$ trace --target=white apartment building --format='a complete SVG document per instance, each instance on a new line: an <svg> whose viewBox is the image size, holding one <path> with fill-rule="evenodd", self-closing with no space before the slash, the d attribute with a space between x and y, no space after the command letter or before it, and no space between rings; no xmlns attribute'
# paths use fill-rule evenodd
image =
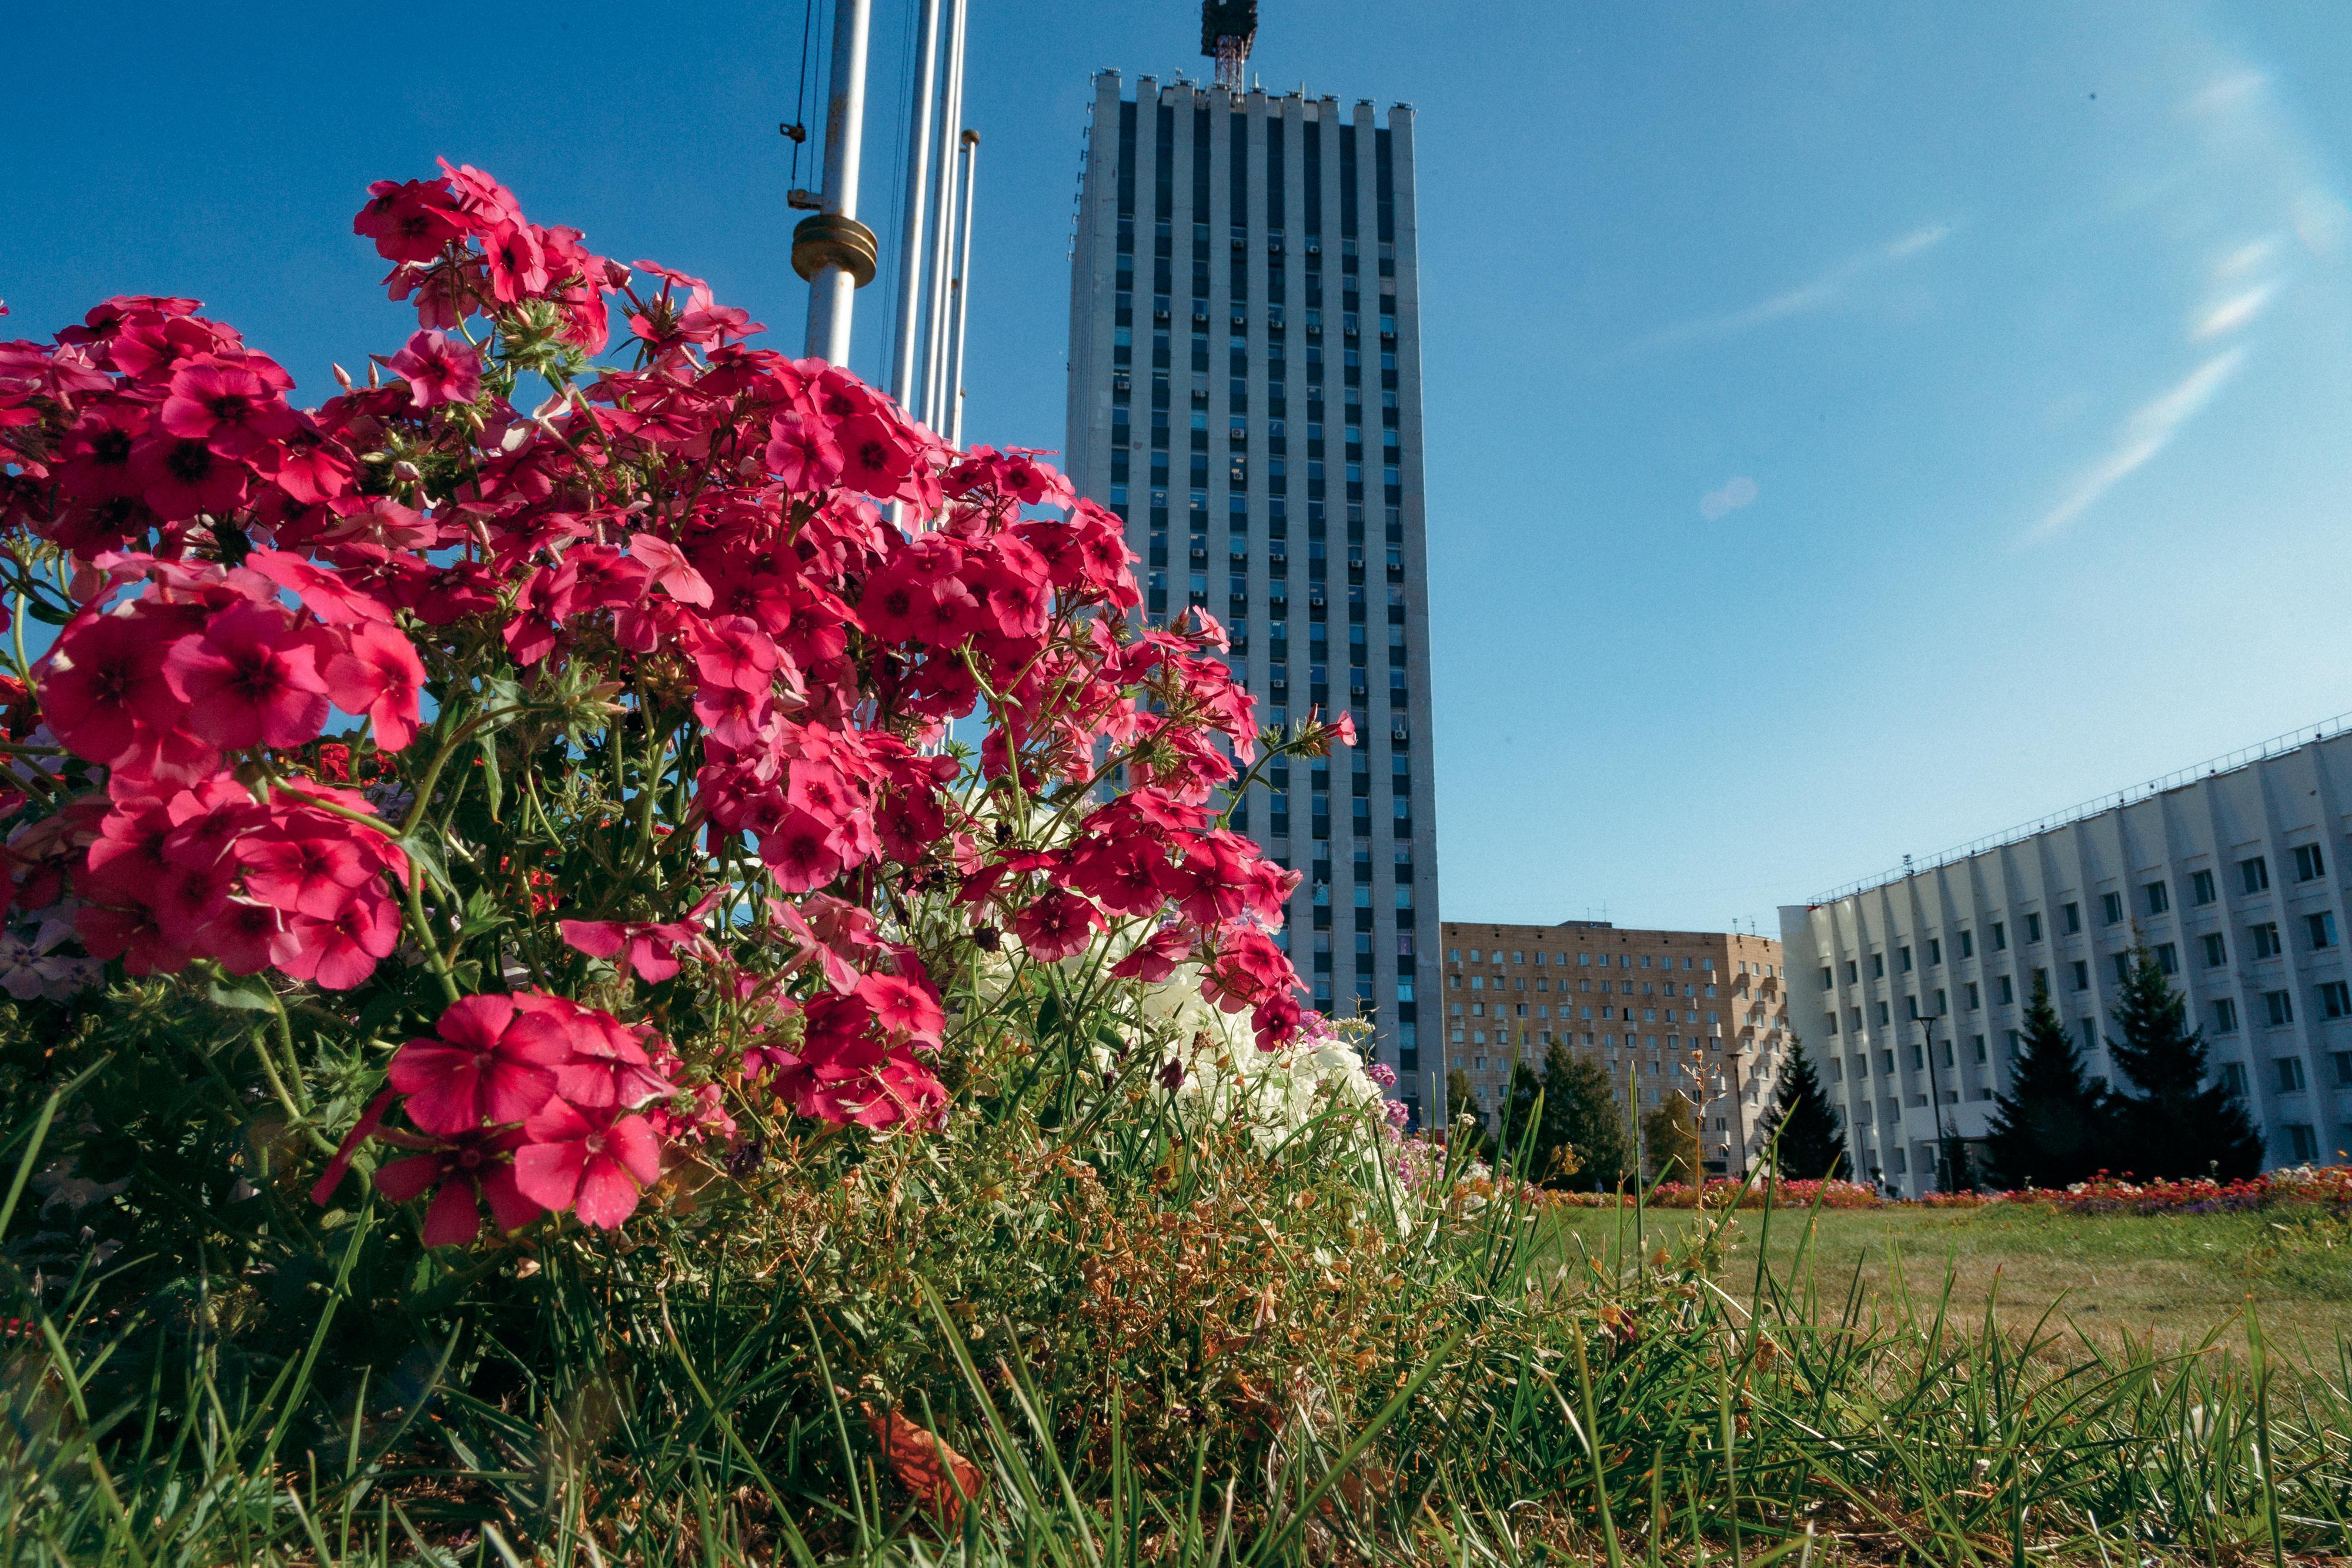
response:
<svg viewBox="0 0 2352 1568"><path fill-rule="evenodd" d="M1793 1030L1807 1043L1841 1112L1856 1169L1911 1196L1935 1186L1938 1135L1980 1139L2015 1061L2025 1004L2039 976L2084 1051L2087 1071L2116 1082L2105 1045L2122 967L2135 942L2145 942L2181 991L2210 1047L2210 1071L2240 1090L2276 1166L2335 1158L2352 1144L2352 994L2345 964L2347 862L2352 849L2352 735L2340 718L1979 841L1918 866L1780 909Z"/></svg>
<svg viewBox="0 0 2352 1568"><path fill-rule="evenodd" d="M1129 97L1116 71L1097 75L1073 245L1066 461L1075 487L1126 519L1128 543L1144 561L1147 615L1160 621L1203 606L1228 628L1234 672L1257 699L1261 721L1287 725L1317 708L1351 712L1360 744L1322 764L1276 767L1234 812L1234 826L1304 876L1283 936L1320 1010L1372 1014L1378 1056L1399 1071L1398 1095L1425 1122L1443 1107L1444 1041L1418 1015L1436 980L1437 875L1431 744L1412 110L1316 98L1138 79Z"/></svg>

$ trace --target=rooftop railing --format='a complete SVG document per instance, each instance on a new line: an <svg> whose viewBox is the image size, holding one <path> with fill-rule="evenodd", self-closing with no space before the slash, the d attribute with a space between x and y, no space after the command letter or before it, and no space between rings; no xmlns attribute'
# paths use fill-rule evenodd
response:
<svg viewBox="0 0 2352 1568"><path fill-rule="evenodd" d="M1921 861L1912 861L1878 875L1858 879L1809 900L1815 906L1831 904L2029 839L2043 832L2168 793L2207 778L2217 777L2352 730L2352 712L2347 712L2159 777L1970 841Z"/></svg>

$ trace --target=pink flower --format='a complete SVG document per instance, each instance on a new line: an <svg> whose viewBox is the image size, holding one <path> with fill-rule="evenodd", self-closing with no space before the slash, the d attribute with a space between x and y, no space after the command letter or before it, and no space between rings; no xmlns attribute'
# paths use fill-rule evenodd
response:
<svg viewBox="0 0 2352 1568"><path fill-rule="evenodd" d="M213 451L233 458L251 452L268 442L293 433L296 418L280 393L252 368L204 356L184 364L172 377L169 393L158 414L163 428L174 436L204 440Z"/></svg>
<svg viewBox="0 0 2352 1568"><path fill-rule="evenodd" d="M447 1145L384 1165L375 1175L376 1188L393 1201L408 1201L431 1191L436 1194L427 1212L421 1239L428 1246L465 1245L478 1239L483 1224L478 1202L488 1205L491 1223L502 1233L515 1230L539 1218L545 1210L520 1191L514 1162L521 1134L509 1130L502 1132L471 1131L453 1137Z"/></svg>
<svg viewBox="0 0 2352 1568"><path fill-rule="evenodd" d="M712 589L678 548L667 540L650 533L635 532L629 535L629 551L653 572L656 579L678 602L706 608L713 603Z"/></svg>
<svg viewBox="0 0 2352 1568"><path fill-rule="evenodd" d="M284 913L332 921L358 891L377 877L378 868L364 860L354 844L345 838L296 836L289 832L251 836L237 844L235 853L246 868L246 889L251 896Z"/></svg>
<svg viewBox="0 0 2352 1568"><path fill-rule="evenodd" d="M895 1039L919 1044L939 1045L945 1015L937 998L929 988L903 977L870 973L858 983L857 993L872 1009L876 1021Z"/></svg>
<svg viewBox="0 0 2352 1568"><path fill-rule="evenodd" d="M541 1017L565 1035L572 1055L557 1071L557 1094L582 1110L612 1107L633 1109L677 1092L646 1043L663 1044L648 1029L628 1027L608 1014L557 997L527 992L516 998L518 1010Z"/></svg>
<svg viewBox="0 0 2352 1568"><path fill-rule="evenodd" d="M673 923L559 920L559 928L567 945L592 957L609 958L624 955L620 967L651 984L672 978L681 967L677 954L682 950L707 962L718 959L719 952L704 933L700 920L718 901L715 893L688 920Z"/></svg>
<svg viewBox="0 0 2352 1568"><path fill-rule="evenodd" d="M1171 926L1158 931L1111 968L1115 977L1139 980L1151 985L1166 980L1191 955L1193 942L1184 929Z"/></svg>
<svg viewBox="0 0 2352 1568"><path fill-rule="evenodd" d="M389 898L363 892L353 896L331 918L322 919L299 915L292 916L278 966L295 978L311 979L326 989L348 989L364 981L373 971L378 961L393 953L398 943L402 921L397 907Z"/></svg>
<svg viewBox="0 0 2352 1568"><path fill-rule="evenodd" d="M413 406L422 410L443 403L471 404L480 394L480 361L472 347L436 329L420 329L384 364L410 384Z"/></svg>
<svg viewBox="0 0 2352 1568"><path fill-rule="evenodd" d="M90 762L109 764L131 748L141 724L164 728L175 721L180 708L163 674L166 646L153 628L126 615L113 614L81 620L61 634L38 683L44 717L66 747Z"/></svg>
<svg viewBox="0 0 2352 1568"><path fill-rule="evenodd" d="M245 501L251 474L238 460L217 453L204 437L173 437L166 434L147 436L133 448L132 471L146 503L167 522L184 521L205 514L222 516L236 510Z"/></svg>
<svg viewBox="0 0 2352 1568"><path fill-rule="evenodd" d="M353 219L353 232L373 239L381 256L396 262L428 262L436 258L447 243L463 233L454 197L445 181L379 181L370 186L370 201Z"/></svg>
<svg viewBox="0 0 2352 1568"><path fill-rule="evenodd" d="M1013 929L1032 958L1053 963L1083 951L1102 922L1093 904L1055 889L1048 892L1030 904L1015 919Z"/></svg>
<svg viewBox="0 0 2352 1568"><path fill-rule="evenodd" d="M163 662L164 675L173 693L190 705L189 726L205 740L229 750L261 746L286 747L303 744L321 732L330 710L327 685L317 671L313 647L295 632L282 609L245 601L218 612L200 634L176 643Z"/></svg>
<svg viewBox="0 0 2352 1568"><path fill-rule="evenodd" d="M411 643L396 628L377 621L357 625L344 639L343 651L330 659L322 674L327 691L336 706L370 720L378 747L386 751L401 751L413 738L421 713L420 698L427 674Z"/></svg>
<svg viewBox="0 0 2352 1568"><path fill-rule="evenodd" d="M484 993L464 998L446 1008L436 1027L438 1039L411 1039L394 1057L388 1077L393 1086L409 1097L404 1105L410 1120L427 1133L446 1135L472 1131L482 1124L504 1124L520 1122L545 1105L555 1092L555 1068L572 1051L562 1030L543 1018L520 1013L512 997Z"/></svg>
<svg viewBox="0 0 2352 1568"><path fill-rule="evenodd" d="M515 1153L515 1182L521 1195L552 1211L570 1210L589 1226L614 1229L635 1209L642 1189L660 1178L660 1142L644 1116L607 1110L584 1112L560 1099L551 1100L523 1124L524 1144Z"/></svg>
<svg viewBox="0 0 2352 1568"><path fill-rule="evenodd" d="M767 465L789 490L808 491L827 488L839 481L843 471L843 455L829 435L814 423L787 415L772 423L772 436L765 452Z"/></svg>

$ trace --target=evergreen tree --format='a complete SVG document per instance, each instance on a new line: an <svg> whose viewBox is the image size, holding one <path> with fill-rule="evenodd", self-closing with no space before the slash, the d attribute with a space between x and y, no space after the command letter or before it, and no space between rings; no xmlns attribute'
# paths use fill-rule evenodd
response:
<svg viewBox="0 0 2352 1568"><path fill-rule="evenodd" d="M2079 1051L2053 1006L2045 983L2037 982L2025 1013L2021 1047L2008 1090L1997 1098L1986 1143L1991 1181L2002 1187L2063 1187L2089 1178L2112 1162L2105 1097L2086 1077Z"/></svg>
<svg viewBox="0 0 2352 1568"><path fill-rule="evenodd" d="M1792 1041L1772 1106L1761 1122L1760 1134L1765 1140L1779 1139L1772 1146L1778 1170L1786 1178L1806 1180L1826 1178L1852 1169L1837 1115L1800 1040Z"/></svg>
<svg viewBox="0 0 2352 1568"><path fill-rule="evenodd" d="M1458 1124L1465 1116L1472 1118L1475 1124L1473 1134L1482 1148L1487 1134L1489 1118L1480 1102L1467 1072L1460 1067L1449 1068L1444 1081L1449 1124Z"/></svg>
<svg viewBox="0 0 2352 1568"><path fill-rule="evenodd" d="M1598 1062L1574 1055L1564 1042L1555 1042L1547 1052L1543 1078L1545 1099L1538 1143L1545 1157L1538 1165L1549 1185L1603 1190L1613 1188L1633 1175L1634 1153L1629 1129L1613 1097L1611 1076ZM1562 1148L1571 1151L1571 1160L1563 1162L1553 1151Z"/></svg>
<svg viewBox="0 0 2352 1568"><path fill-rule="evenodd" d="M1650 1177L1697 1186L1705 1179L1700 1161L1700 1141L1696 1106L1678 1090L1670 1092L1661 1104L1643 1117L1642 1127Z"/></svg>
<svg viewBox="0 0 2352 1568"><path fill-rule="evenodd" d="M1531 1179L1538 1168L1534 1148L1522 1149L1528 1144L1541 1089L1540 1079L1532 1065L1522 1060L1514 1060L1509 1082L1497 1113L1496 1133L1490 1143L1489 1161L1499 1172L1507 1162L1519 1162L1524 1151L1528 1160L1528 1168L1518 1173Z"/></svg>
<svg viewBox="0 0 2352 1568"><path fill-rule="evenodd" d="M2106 1040L2116 1068L2135 1092L2118 1094L2114 1102L2115 1165L2142 1180L2213 1175L2224 1180L2255 1174L2263 1167L2263 1145L2238 1094L2224 1083L2205 1084L2207 1050L2200 1030L2189 1029L2185 999L2169 983L2149 949L2137 946L2112 1018L2120 1034Z"/></svg>

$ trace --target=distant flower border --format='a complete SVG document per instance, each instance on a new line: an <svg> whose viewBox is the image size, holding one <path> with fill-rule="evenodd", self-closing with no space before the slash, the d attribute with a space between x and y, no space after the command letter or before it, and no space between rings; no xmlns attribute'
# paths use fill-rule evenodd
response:
<svg viewBox="0 0 2352 1568"><path fill-rule="evenodd" d="M2224 1183L2203 1178L2139 1183L2106 1175L2063 1189L2031 1188L2012 1191L1935 1193L1915 1199L1888 1198L1864 1185L1843 1181L1787 1181L1774 1184L1772 1201L1779 1207L1880 1208L1977 1208L2005 1205L2042 1207L2075 1214L2167 1215L2249 1211L2287 1203L2308 1203L2340 1209L2352 1208L2352 1166L2302 1166ZM1763 1208L1767 1184L1718 1177L1698 1189L1678 1182L1661 1185L1643 1200L1651 1208ZM1600 1208L1633 1206L1632 1193L1530 1190L1529 1198L1539 1204Z"/></svg>

